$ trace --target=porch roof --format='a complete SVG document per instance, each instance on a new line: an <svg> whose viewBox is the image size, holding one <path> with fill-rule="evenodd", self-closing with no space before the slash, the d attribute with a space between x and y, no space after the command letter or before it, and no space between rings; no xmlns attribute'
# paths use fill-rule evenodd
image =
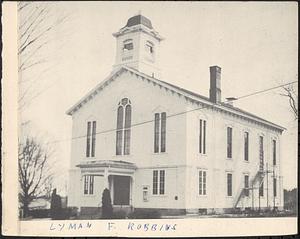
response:
<svg viewBox="0 0 300 239"><path fill-rule="evenodd" d="M94 161L90 161L82 162L76 166L80 168L92 168L96 167L105 168L112 168L131 169L135 169L138 167L133 163L125 161L107 160L92 160Z"/></svg>

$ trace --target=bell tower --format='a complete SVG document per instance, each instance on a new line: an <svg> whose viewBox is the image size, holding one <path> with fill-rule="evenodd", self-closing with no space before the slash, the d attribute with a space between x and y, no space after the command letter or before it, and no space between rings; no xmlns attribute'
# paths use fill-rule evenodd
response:
<svg viewBox="0 0 300 239"><path fill-rule="evenodd" d="M116 69L124 65L135 69L152 77L160 78L159 59L159 47L160 43L163 39L153 28L150 20L139 13L139 14L132 17L128 19L127 24L117 32L112 34L116 39L116 60L113 69Z"/></svg>

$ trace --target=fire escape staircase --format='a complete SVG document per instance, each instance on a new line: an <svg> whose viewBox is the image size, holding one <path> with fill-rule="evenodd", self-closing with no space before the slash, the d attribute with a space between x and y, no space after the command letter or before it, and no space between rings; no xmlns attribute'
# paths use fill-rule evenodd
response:
<svg viewBox="0 0 300 239"><path fill-rule="evenodd" d="M251 184L251 188L252 192L253 194L253 189L256 189L260 187L263 182L265 174L265 172L260 168L258 172L256 174L254 178L252 179ZM237 207L240 201L245 195L245 191L250 189L250 188L246 188L242 187L240 191L237 195L234 205L234 208L238 208ZM259 186L258 187L254 187L254 185L258 182L259 182ZM244 183L243 181L242 183Z"/></svg>

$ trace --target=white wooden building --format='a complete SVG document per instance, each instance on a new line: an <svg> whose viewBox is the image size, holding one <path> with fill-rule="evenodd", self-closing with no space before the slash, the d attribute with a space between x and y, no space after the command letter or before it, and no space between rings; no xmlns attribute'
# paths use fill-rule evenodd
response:
<svg viewBox="0 0 300 239"><path fill-rule="evenodd" d="M281 135L284 128L222 101L221 96L221 68L217 66L210 67L210 80L210 87L209 98L160 80L159 61L159 45L163 39L153 28L150 20L140 14L130 18L125 26L113 34L117 42L116 61L111 74L66 112L73 119L72 134L71 159L69 179L68 206L75 206L81 210L93 210L101 206L101 200L103 189L109 187L114 207L143 208L160 209L162 213L173 214L230 210L234 208L283 208L283 193L281 171Z"/></svg>

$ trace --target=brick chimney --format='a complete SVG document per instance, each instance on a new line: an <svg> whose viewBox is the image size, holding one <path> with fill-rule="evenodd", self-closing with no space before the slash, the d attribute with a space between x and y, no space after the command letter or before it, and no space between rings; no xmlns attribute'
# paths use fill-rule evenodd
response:
<svg viewBox="0 0 300 239"><path fill-rule="evenodd" d="M220 103L221 101L221 68L218 66L211 66L210 69L210 92L209 97L211 102L216 103Z"/></svg>

